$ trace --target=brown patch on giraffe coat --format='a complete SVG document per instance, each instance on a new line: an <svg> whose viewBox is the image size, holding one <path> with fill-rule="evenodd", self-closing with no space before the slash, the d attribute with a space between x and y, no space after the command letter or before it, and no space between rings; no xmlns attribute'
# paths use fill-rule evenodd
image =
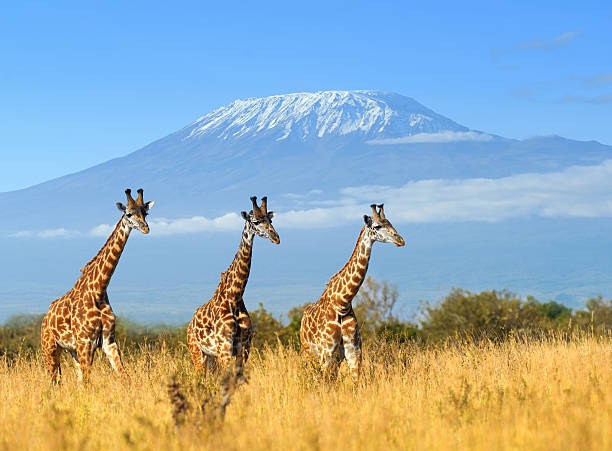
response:
<svg viewBox="0 0 612 451"><path fill-rule="evenodd" d="M338 319L338 314L332 309L327 309L324 316L327 321L337 321Z"/></svg>
<svg viewBox="0 0 612 451"><path fill-rule="evenodd" d="M99 311L91 310L87 312L87 319L92 320L99 317L100 316L100 312Z"/></svg>

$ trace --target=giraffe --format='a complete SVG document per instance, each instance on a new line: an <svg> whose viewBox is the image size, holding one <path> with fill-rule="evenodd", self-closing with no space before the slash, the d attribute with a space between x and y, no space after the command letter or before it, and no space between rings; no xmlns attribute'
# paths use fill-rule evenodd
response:
<svg viewBox="0 0 612 451"><path fill-rule="evenodd" d="M41 334L41 346L44 362L53 382L57 383L61 374L60 357L62 350L70 351L75 363L79 382L88 380L95 350L102 347L114 370L121 375L126 375L118 346L115 340L115 316L110 305L108 296L106 291L132 229L137 229L145 234L149 234L149 227L146 221L149 209L154 205L153 201L143 202L143 189L138 190L138 196L136 200L132 198L130 189L126 189L127 205L116 203L118 209L123 213L114 230L98 253L81 271L81 275L72 289L58 299L52 302L42 323Z"/></svg>
<svg viewBox="0 0 612 451"><path fill-rule="evenodd" d="M222 273L220 282L211 299L196 310L187 330L188 345L196 370L213 370L217 361L221 367L229 370L232 356L236 356L236 368L246 365L253 335L250 318L243 300L243 295L249 276L251 264L253 240L255 235L267 238L274 244L280 244L279 236L272 225L273 211L267 212L267 197L262 198L260 207L257 206L257 197L251 197L252 209L248 214L242 210L241 214L245 222L240 245L233 261L226 272Z"/></svg>
<svg viewBox="0 0 612 451"><path fill-rule="evenodd" d="M396 244L398 246L404 246L404 240L385 217L383 204L378 205L372 204L373 216L364 215L364 224L350 259L340 271L332 276L318 301L307 306L304 311L300 331L300 341L304 350L318 358L326 377L331 378L335 377L340 363L345 357L354 381L358 382L361 364L361 340L358 323L352 307L352 301L364 280L368 267L373 243L377 241Z"/></svg>

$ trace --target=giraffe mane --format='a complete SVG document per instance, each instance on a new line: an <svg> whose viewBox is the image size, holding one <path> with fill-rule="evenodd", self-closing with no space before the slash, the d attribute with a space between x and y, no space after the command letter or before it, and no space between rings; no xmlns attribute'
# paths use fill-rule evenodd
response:
<svg viewBox="0 0 612 451"><path fill-rule="evenodd" d="M225 290L225 289L227 286L227 280L230 272L230 268L227 269L227 270L221 273L220 281L218 285L218 289L221 290Z"/></svg>
<svg viewBox="0 0 612 451"><path fill-rule="evenodd" d="M80 270L82 274L82 276L84 275L92 269L94 265L93 263L100 257L103 251L107 246L117 230L120 226L121 224L121 220L116 224L115 228L111 234L110 234L105 243L100 249L96 255Z"/></svg>
<svg viewBox="0 0 612 451"><path fill-rule="evenodd" d="M328 286L345 270L351 261L352 261L356 254L363 234L364 234L365 230L365 226L362 228L359 236L353 251L350 257L343 267L336 273L332 276L326 284ZM327 287L326 290L324 291L327 291Z"/></svg>

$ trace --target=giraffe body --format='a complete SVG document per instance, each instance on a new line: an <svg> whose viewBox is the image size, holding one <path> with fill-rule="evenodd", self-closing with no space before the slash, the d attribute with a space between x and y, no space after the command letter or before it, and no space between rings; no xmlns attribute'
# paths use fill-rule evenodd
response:
<svg viewBox="0 0 612 451"><path fill-rule="evenodd" d="M197 309L188 327L188 344L195 366L199 369L213 369L216 360L223 367L229 367L232 358L242 352L242 357L246 362L250 349L252 334L251 322L242 297L249 277L252 252L253 234L245 227L242 240L238 251L232 263L226 272L222 274L221 281L211 299Z"/></svg>
<svg viewBox="0 0 612 451"><path fill-rule="evenodd" d="M60 356L63 349L70 352L77 368L79 380L88 379L95 351L99 348L103 349L115 371L121 374L125 373L119 349L115 340L115 317L108 298L107 289L132 228L137 228L147 234L149 229L145 219L148 209L153 206L153 202L142 203L142 189L136 202L131 198L129 190L125 190L128 197L128 206L118 205L125 212L112 233L98 253L81 271L82 273L72 289L58 299L52 302L48 311L43 320L41 328L41 349L45 365L53 381L58 382L60 373Z"/></svg>
<svg viewBox="0 0 612 451"><path fill-rule="evenodd" d="M364 216L365 225L362 229L350 259L341 270L330 279L319 300L305 308L300 329L300 341L304 350L317 358L327 377L334 377L342 360L346 359L349 369L354 380L358 380L360 372L362 355L361 348L361 339L358 322L352 307L352 301L365 279L371 254L372 246L375 241L391 242L399 246L405 245L403 239L384 216L383 205L379 206L380 214L373 205L374 216Z"/></svg>
<svg viewBox="0 0 612 451"><path fill-rule="evenodd" d="M243 300L243 296L250 272L254 236L258 235L269 239L276 244L280 242L279 238L271 223L273 212L267 212L267 197L262 198L261 208L256 205L256 198L252 197L253 209L250 213L242 212L245 224L240 245L235 257L228 270L221 275L221 280L211 299L196 310L187 330L188 345L195 367L199 370L213 370L217 363L224 368L229 368L232 357L238 357L244 365L249 355L253 335L250 318Z"/></svg>

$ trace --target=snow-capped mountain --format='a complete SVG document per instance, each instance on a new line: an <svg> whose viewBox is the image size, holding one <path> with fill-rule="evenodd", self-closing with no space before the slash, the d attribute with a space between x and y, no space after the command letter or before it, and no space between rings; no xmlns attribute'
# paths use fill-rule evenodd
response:
<svg viewBox="0 0 612 451"><path fill-rule="evenodd" d="M80 172L55 179L23 190L0 194L0 210L14 213L0 221L0 232L20 230L24 223L34 223L43 228L61 227L68 222L77 228L102 222L105 216L90 199L94 198L112 205L126 187L144 187L163 208L163 217L177 217L194 214L193 206L205 201L207 209L203 214L214 216L225 213L241 200L255 193L265 193L276 198L276 208L296 208L287 193L305 193L313 190L331 193L346 187L368 185L399 186L409 181L440 178L499 177L525 172L548 172L579 164L591 164L612 157L611 148L595 142L580 142L553 137L517 141L471 130L405 96L381 91L322 91L324 92L290 94L236 101L210 112L191 124L124 157L111 160ZM76 209L64 210L69 198L72 203L83 203Z"/></svg>
<svg viewBox="0 0 612 451"><path fill-rule="evenodd" d="M111 286L114 309L120 313L136 313L139 318L184 320L209 296L232 257L237 243L236 230L216 234L215 224L250 208L249 196L268 196L271 208L282 214L293 210L304 229L283 227L281 214L276 218L283 245L275 247L259 241L246 300L249 309L261 301L278 314L299 303L316 299L325 280L347 260L369 202L386 202L391 220L427 203L446 185L471 179L478 187L493 179L527 173L552 174L573 166L595 165L612 158L612 147L592 141L580 142L556 136L514 140L467 128L403 95L377 91L327 91L281 95L236 101L215 110L179 130L121 158L18 191L0 193L0 253L8 257L0 260L0 321L12 312L45 310L53 297L63 294L105 239L94 230L106 231L120 217L114 202L124 201L124 188L144 188L146 199L154 200L152 237L134 237ZM414 303L421 299L436 299L454 285L474 290L507 287L524 293L567 296L569 300L606 292L612 268L604 240L610 240L604 220L523 219L515 221L479 222L468 215L465 222L427 223L394 222L408 242L404 252L379 245L370 273L398 284L402 298ZM154 231L171 223L185 231L194 224L200 232L155 238ZM393 205L396 188L412 184L426 190ZM349 218L338 205L354 205L359 214ZM452 190L450 198L461 201L462 192ZM364 205L350 196L361 191Z"/></svg>
<svg viewBox="0 0 612 451"><path fill-rule="evenodd" d="M255 193L264 193L277 198L275 208L295 208L287 193L303 193L315 190L330 193L345 187L367 185L400 185L413 180L442 178L499 177L524 172L550 172L577 164L592 164L612 157L611 148L595 142L578 142L556 137L547 137L518 141L473 131L429 109L409 97L383 91L324 91L313 93L298 93L235 101L209 113L187 126L126 156L105 162L91 168L18 191L0 194L0 211L13 212L0 222L0 232L10 233L32 223L42 228L62 227L68 222L75 227L84 227L104 221L106 215L90 199L113 205L125 187L142 187L157 200L164 217L177 217L194 214L194 206L205 202L208 209L200 214L216 216L234 208L241 200ZM68 201L79 204L79 208L65 210Z"/></svg>
<svg viewBox="0 0 612 451"><path fill-rule="evenodd" d="M466 127L460 125L447 118L436 113L410 98L389 92L357 90L358 91L327 91L312 93L298 93L234 101L203 116L185 130L188 139L203 136L208 136L226 141L240 138L264 136L269 139L280 141L289 139L303 141L308 139L335 136L355 135L365 138L391 138L408 136L419 133L432 133L444 131L467 131Z"/></svg>

